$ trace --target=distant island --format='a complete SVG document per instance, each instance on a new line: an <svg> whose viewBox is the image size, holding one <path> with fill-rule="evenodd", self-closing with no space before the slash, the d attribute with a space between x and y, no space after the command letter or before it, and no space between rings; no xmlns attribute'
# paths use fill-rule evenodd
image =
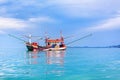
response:
<svg viewBox="0 0 120 80"><path fill-rule="evenodd" d="M120 48L120 45L114 45L112 46L67 46L70 48Z"/></svg>
<svg viewBox="0 0 120 80"><path fill-rule="evenodd" d="M120 48L120 45L116 45L114 46L108 46L111 48Z"/></svg>

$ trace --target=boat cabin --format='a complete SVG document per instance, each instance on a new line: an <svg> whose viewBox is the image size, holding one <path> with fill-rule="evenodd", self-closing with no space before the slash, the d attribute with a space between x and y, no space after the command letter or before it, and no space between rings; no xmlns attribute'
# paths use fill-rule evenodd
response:
<svg viewBox="0 0 120 80"><path fill-rule="evenodd" d="M65 47L64 40L62 37L59 39L46 39L46 47L51 48L60 48Z"/></svg>

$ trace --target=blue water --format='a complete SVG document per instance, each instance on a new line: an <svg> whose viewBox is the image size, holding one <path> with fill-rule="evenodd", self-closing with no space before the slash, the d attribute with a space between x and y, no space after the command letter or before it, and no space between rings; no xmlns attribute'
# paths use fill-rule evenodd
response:
<svg viewBox="0 0 120 80"><path fill-rule="evenodd" d="M0 80L120 80L120 49L118 48L69 48L65 51L57 51L39 52L27 52L26 49L15 49L9 48L11 49L0 49Z"/></svg>

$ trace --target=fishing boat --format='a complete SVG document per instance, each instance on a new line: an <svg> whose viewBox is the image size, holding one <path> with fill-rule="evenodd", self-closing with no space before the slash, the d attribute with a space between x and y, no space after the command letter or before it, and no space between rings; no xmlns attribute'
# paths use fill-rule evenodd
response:
<svg viewBox="0 0 120 80"><path fill-rule="evenodd" d="M28 50L29 51L55 51L66 50L67 46L65 46L75 42L85 38L91 36L91 34L89 34L76 40L70 42L66 44L64 43L64 39L67 39L63 37L61 33L61 35L60 38L52 39L47 37L43 40L45 40L45 46L40 46L37 41L33 42L32 41L32 37L34 36L30 35L26 36L28 39L28 41L26 41L13 35L9 34L9 36L13 37L22 41L24 41L24 43L25 43ZM44 38L39 38L42 39Z"/></svg>
<svg viewBox="0 0 120 80"><path fill-rule="evenodd" d="M65 50L66 49L66 45L64 43L64 39L62 35L61 36L60 38L55 39L51 39L46 36L45 41L46 46L45 44L45 46L41 46L36 42L32 42L32 36L30 35L25 37L29 38L28 39L28 42L26 42L26 46L29 52L30 51L37 51L35 50L44 51L52 51Z"/></svg>

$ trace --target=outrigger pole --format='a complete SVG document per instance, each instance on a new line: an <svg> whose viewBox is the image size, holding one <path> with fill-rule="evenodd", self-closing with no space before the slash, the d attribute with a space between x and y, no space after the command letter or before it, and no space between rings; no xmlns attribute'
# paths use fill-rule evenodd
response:
<svg viewBox="0 0 120 80"><path fill-rule="evenodd" d="M92 36L92 34L88 34L88 35L82 37L78 39L67 43L66 45L68 45L78 41L88 37L91 36Z"/></svg>
<svg viewBox="0 0 120 80"><path fill-rule="evenodd" d="M13 35L9 34L8 33L9 36L17 39L26 43L27 41L24 40Z"/></svg>
<svg viewBox="0 0 120 80"><path fill-rule="evenodd" d="M72 38L70 37L75 37L75 35L71 35L73 36L68 36L63 39L65 39Z"/></svg>

